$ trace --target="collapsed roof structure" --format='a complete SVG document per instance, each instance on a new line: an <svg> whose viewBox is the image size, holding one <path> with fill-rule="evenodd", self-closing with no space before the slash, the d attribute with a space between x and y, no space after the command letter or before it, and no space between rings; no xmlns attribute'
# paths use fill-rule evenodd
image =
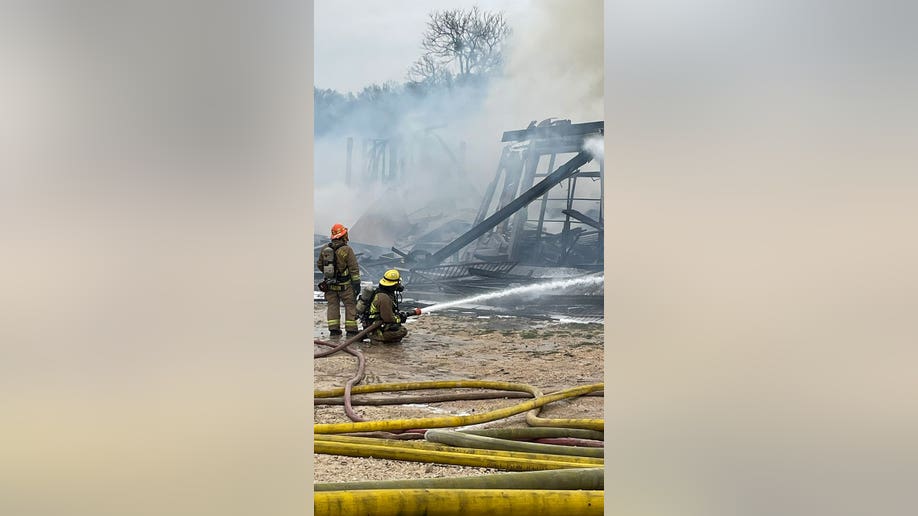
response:
<svg viewBox="0 0 918 516"><path fill-rule="evenodd" d="M601 272L603 268L603 203L604 161L587 150L590 140L601 140L605 130L603 121L575 124L568 120L547 119L539 123L533 122L525 129L504 132L501 140L504 144L496 171L481 200L477 213L460 216L455 212L430 214L388 248L351 241L352 246L360 253L361 267L370 278L379 276L388 268L399 268L412 292L467 294L555 277L562 273L568 277ZM384 150L391 156L399 154L396 142L377 140L364 147L364 171L383 178L404 172L394 159L385 160ZM583 292L578 295L601 295L601 286L597 292ZM450 148L440 139L444 148Z"/></svg>

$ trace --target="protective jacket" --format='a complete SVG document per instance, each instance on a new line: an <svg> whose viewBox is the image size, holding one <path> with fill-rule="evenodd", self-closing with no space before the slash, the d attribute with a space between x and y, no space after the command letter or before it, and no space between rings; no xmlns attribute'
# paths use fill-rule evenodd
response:
<svg viewBox="0 0 918 516"><path fill-rule="evenodd" d="M375 295L370 305L369 314L369 319L371 323L380 320L384 323L383 329L390 328L394 328L404 322L399 314L397 301L394 295L381 289Z"/></svg>
<svg viewBox="0 0 918 516"><path fill-rule="evenodd" d="M359 287L360 279L360 273L356 255L352 248L342 239L331 240L326 247L330 247L334 253L334 259L332 263L335 271L335 282L329 285L330 290L340 291L350 287L350 285L356 283ZM316 264L317 268L321 271L328 263L320 252Z"/></svg>

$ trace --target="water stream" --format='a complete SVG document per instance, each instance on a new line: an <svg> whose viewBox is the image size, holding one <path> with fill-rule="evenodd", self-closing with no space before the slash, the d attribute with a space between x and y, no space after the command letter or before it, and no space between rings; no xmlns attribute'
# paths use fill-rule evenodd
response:
<svg viewBox="0 0 918 516"><path fill-rule="evenodd" d="M537 293L564 289L568 287L598 285L603 284L604 276L594 276L559 280L543 283L510 288L504 290L477 295L457 300L434 304L423 309L424 314L453 307L458 306L478 303L492 299L516 295L536 294Z"/></svg>

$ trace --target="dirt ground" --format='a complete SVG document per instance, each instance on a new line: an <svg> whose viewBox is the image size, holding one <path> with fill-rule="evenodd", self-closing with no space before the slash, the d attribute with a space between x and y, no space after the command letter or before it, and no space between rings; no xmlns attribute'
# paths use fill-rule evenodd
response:
<svg viewBox="0 0 918 516"><path fill-rule="evenodd" d="M411 319L407 325L410 333L400 345L371 345L367 340L356 346L366 357L366 376L361 384L419 381L470 379L525 383L549 392L603 381L603 324L564 323L519 317L487 316L458 311L435 312ZM315 482L327 482L465 476L497 472L489 469L402 461L315 454ZM441 402L429 404L370 406L354 405L355 411L368 420L399 419L480 413L518 404L522 399L498 399ZM316 359L314 365L315 389L341 388L357 371L357 358L340 351L332 356ZM603 397L588 396L554 403L543 408L540 416L554 418L602 418ZM314 407L315 423L337 423L350 421L341 405L318 405ZM328 334L325 323L325 304L316 302L314 317L316 338L331 342L341 342ZM524 413L473 427L486 428L526 426ZM441 391L414 391L405 395L445 393ZM315 350L328 348L316 345Z"/></svg>

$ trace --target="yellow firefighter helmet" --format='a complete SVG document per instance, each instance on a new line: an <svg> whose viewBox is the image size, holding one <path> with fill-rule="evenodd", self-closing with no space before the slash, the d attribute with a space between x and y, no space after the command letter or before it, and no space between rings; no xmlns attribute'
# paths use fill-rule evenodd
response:
<svg viewBox="0 0 918 516"><path fill-rule="evenodd" d="M385 286L392 286L398 284L400 281L400 274L398 270L394 269L390 269L385 272L382 279L380 280L379 284Z"/></svg>

